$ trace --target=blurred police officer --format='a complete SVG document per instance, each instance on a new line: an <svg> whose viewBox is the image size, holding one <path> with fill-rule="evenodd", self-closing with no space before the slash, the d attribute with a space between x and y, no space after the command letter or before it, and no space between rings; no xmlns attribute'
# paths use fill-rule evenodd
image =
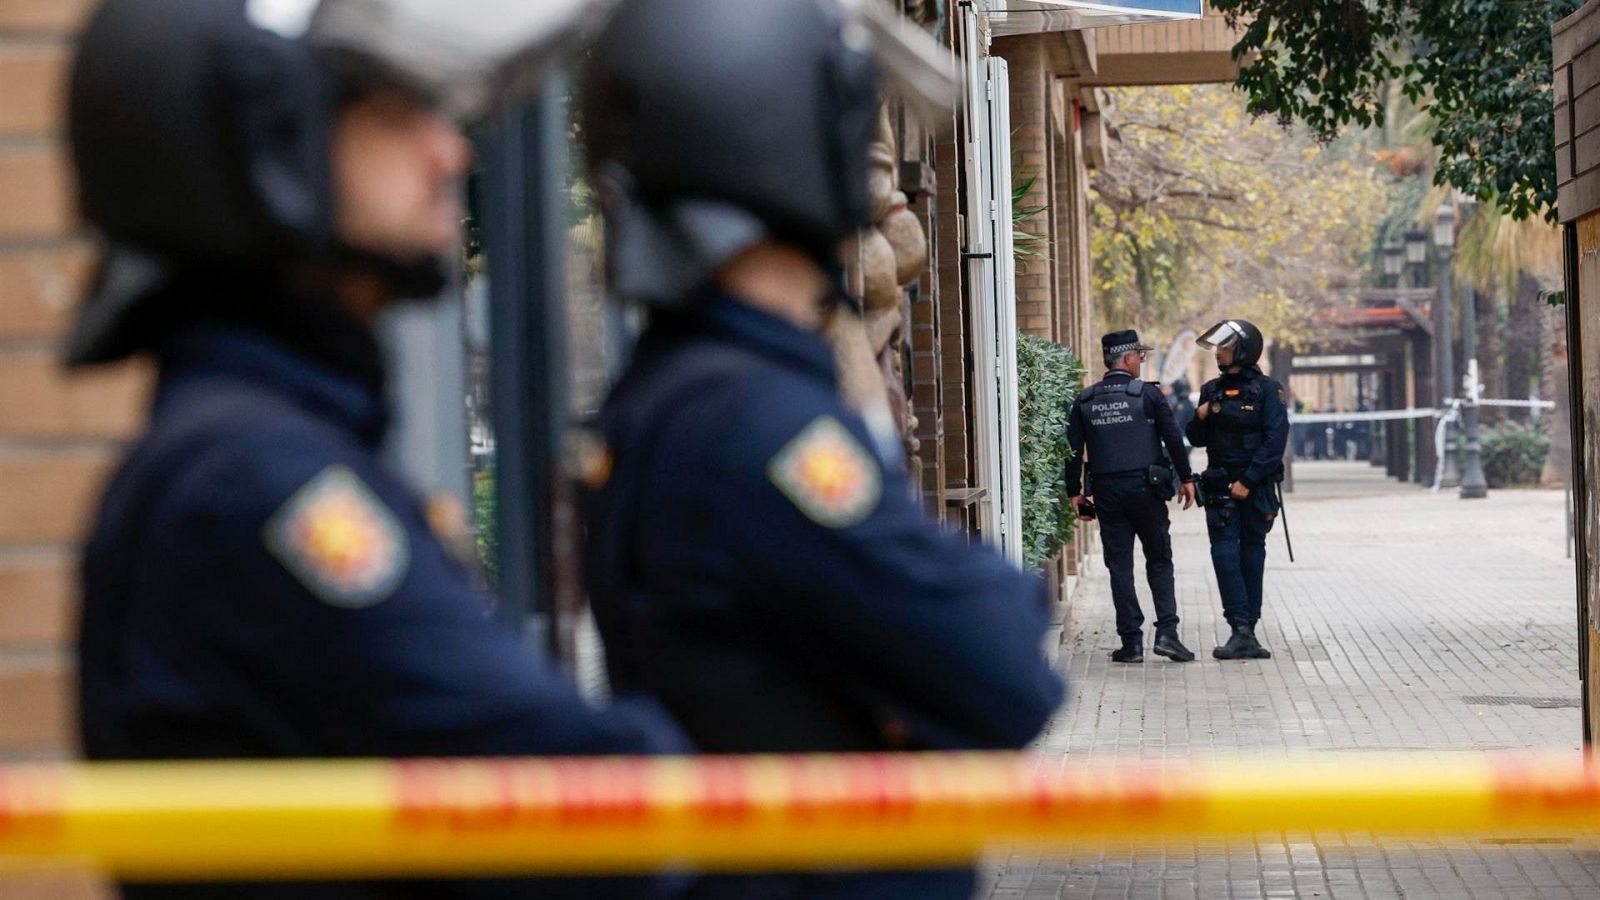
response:
<svg viewBox="0 0 1600 900"><path fill-rule="evenodd" d="M553 665L529 651L515 630L491 619L470 571L432 531L426 505L378 460L388 415L373 317L392 302L438 294L459 243L460 187L470 150L453 119L481 115L502 87L528 80L527 62L554 48L580 4L408 0L108 0L82 36L71 85L70 132L83 212L107 242L97 281L76 322L68 353L77 366L148 355L160 370L149 423L107 488L83 560L83 612L79 648L83 749L94 759L642 753L688 746L657 704L631 699L604 713L590 708ZM128 886L127 898L351 898L548 896L552 883L468 883ZM606 885L631 897L649 885ZM598 885L564 886L588 896Z"/></svg>
<svg viewBox="0 0 1600 900"><path fill-rule="evenodd" d="M585 82L582 126L608 225L607 248L615 291L652 308L651 323L596 424L603 447L587 471L587 575L614 686L656 694L707 752L862 751L1021 747L1038 733L1062 697L1062 685L1041 654L1049 610L1043 583L941 529L919 507L894 441L882 442L840 398L833 353L819 330L840 308L837 246L869 221L868 150L878 113L880 69L873 59L937 58L931 41L877 16L877 5L810 0L625 0L593 49ZM974 876L964 871L733 877L706 882L705 896L967 898ZM920 71L937 85L943 76L934 68L898 71L911 90Z"/></svg>
<svg viewBox="0 0 1600 900"><path fill-rule="evenodd" d="M1208 464L1200 479L1202 499L1205 506L1212 556L1225 616L1233 631L1226 643L1212 651L1216 659L1265 659L1271 656L1254 634L1261 615L1267 538L1281 507L1278 490L1290 428L1283 386L1262 374L1258 364L1265 346L1261 331L1248 321L1233 319L1219 323L1199 338L1200 347L1214 350L1222 376L1203 385L1196 414L1186 431L1192 445L1207 448Z"/></svg>
<svg viewBox="0 0 1600 900"><path fill-rule="evenodd" d="M1184 663L1196 658L1179 640L1169 518L1166 504L1173 496L1174 468L1185 510L1194 504L1193 478L1183 438L1160 387L1138 379L1149 347L1141 343L1135 330L1110 333L1102 337L1103 357L1109 372L1103 380L1080 393L1068 416L1068 438L1073 452L1067 463L1067 490L1081 517L1092 508L1101 525L1104 559L1110 574L1117 629L1123 645L1110 656L1117 663L1143 662L1143 615L1138 600L1133 569L1134 539L1142 546L1156 617L1154 653ZM1090 489L1083 490L1085 455L1090 476Z"/></svg>

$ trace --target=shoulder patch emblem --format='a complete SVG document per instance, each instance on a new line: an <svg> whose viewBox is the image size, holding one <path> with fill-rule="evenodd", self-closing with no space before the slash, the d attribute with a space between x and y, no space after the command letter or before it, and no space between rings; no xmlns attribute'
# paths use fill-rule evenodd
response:
<svg viewBox="0 0 1600 900"><path fill-rule="evenodd" d="M328 467L295 493L265 525L265 543L274 556L315 595L334 607L360 610L383 602L398 587L410 564L410 552L406 534L391 511L353 471L341 464Z"/></svg>
<svg viewBox="0 0 1600 900"><path fill-rule="evenodd" d="M873 457L843 425L831 416L822 416L812 422L776 454L768 465L768 477L808 518L828 528L845 528L863 521L876 508L882 492L881 472Z"/></svg>

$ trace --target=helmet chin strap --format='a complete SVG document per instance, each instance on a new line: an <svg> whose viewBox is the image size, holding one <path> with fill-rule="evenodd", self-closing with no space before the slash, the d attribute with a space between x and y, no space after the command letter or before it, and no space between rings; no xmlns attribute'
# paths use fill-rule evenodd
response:
<svg viewBox="0 0 1600 900"><path fill-rule="evenodd" d="M390 295L389 302L431 303L438 301L452 280L448 262L443 257L431 257L412 262L401 262L385 255L353 247L340 240L333 249L329 261L334 270L354 271L373 276L381 282Z"/></svg>

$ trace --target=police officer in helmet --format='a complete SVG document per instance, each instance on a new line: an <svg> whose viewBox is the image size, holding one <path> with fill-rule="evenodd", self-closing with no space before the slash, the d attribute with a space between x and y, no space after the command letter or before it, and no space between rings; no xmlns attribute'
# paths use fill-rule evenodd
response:
<svg viewBox="0 0 1600 900"><path fill-rule="evenodd" d="M1081 517L1091 509L1100 522L1105 563L1110 571L1117 629L1123 645L1110 656L1117 663L1143 662L1143 616L1137 597L1133 567L1134 540L1137 536L1145 557L1147 576L1157 617L1153 652L1177 662L1191 662L1196 657L1179 639L1169 519L1166 503L1173 497L1174 468L1185 510L1194 504L1194 485L1186 448L1171 407L1158 386L1138 379L1149 347L1141 343L1135 330L1125 330L1102 336L1106 378L1079 394L1068 416L1068 438L1073 452L1067 463L1067 490ZM1092 488L1083 490L1085 455Z"/></svg>
<svg viewBox="0 0 1600 900"><path fill-rule="evenodd" d="M1254 631L1261 617L1267 536L1272 529L1282 504L1277 488L1283 477L1283 459L1290 430L1284 388L1263 374L1258 364L1265 347L1262 332L1250 322L1233 318L1217 324L1198 339L1199 346L1214 351L1222 376L1203 385L1196 414L1186 430L1191 444L1207 449L1208 465L1200 480L1212 555L1225 617L1232 630L1228 640L1212 652L1216 659L1267 659L1272 655L1261 644Z"/></svg>
<svg viewBox="0 0 1600 900"><path fill-rule="evenodd" d="M107 487L84 553L78 655L82 744L90 759L439 756L645 753L684 750L688 743L655 702L625 699L608 711L593 710L550 662L531 653L516 630L491 618L470 569L432 530L426 505L379 461L388 414L374 316L393 302L437 295L460 244L461 186L470 150L456 122L482 115L534 75L531 63L555 49L582 11L582 3L398 0L106 0L86 25L71 80L68 122L83 214L106 241L97 281L78 316L67 353L75 366L146 356L159 371L149 421ZM125 898L391 898L551 896L556 890L638 896L654 885L476 881L126 886Z"/></svg>
<svg viewBox="0 0 1600 900"><path fill-rule="evenodd" d="M603 204L613 291L651 311L649 327L595 424L599 451L586 483L586 575L614 686L658 695L704 751L718 753L1019 748L1036 736L1062 697L1062 684L1040 651L1049 616L1043 583L943 530L918 505L896 441L883 441L840 397L833 351L820 332L829 317L843 314L837 247L869 220L868 151L879 107L879 76L939 85L940 67L889 69L890 60L937 59L938 47L871 3L804 0L624 0L593 48L581 87L589 166ZM972 871L723 877L705 881L699 897L967 897L975 887Z"/></svg>

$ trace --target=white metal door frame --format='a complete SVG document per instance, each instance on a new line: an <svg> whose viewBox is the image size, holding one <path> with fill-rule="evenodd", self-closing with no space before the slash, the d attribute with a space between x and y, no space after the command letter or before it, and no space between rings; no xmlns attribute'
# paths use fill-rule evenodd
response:
<svg viewBox="0 0 1600 900"><path fill-rule="evenodd" d="M999 59L986 59L979 16L971 7L962 7L966 194L967 207L965 249L973 366L971 399L976 485L987 492L978 502L979 524L985 539L1015 563L1021 564L1020 477L1018 450L1014 244L1011 221L1009 89L1006 63Z"/></svg>

